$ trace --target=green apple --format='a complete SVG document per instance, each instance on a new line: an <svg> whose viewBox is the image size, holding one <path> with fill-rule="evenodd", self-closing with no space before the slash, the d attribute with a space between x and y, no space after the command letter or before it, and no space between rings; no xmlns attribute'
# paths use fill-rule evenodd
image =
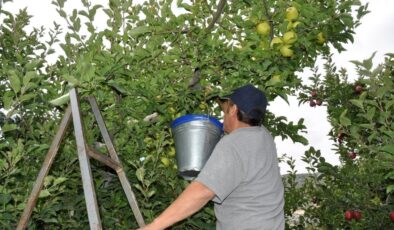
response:
<svg viewBox="0 0 394 230"><path fill-rule="evenodd" d="M281 80L281 75L277 74L273 76L267 83L267 85L271 86L272 85L276 85L280 83L281 83L282 79Z"/></svg>
<svg viewBox="0 0 394 230"><path fill-rule="evenodd" d="M300 23L299 21L295 21L295 22L288 21L287 28L287 30L295 29Z"/></svg>
<svg viewBox="0 0 394 230"><path fill-rule="evenodd" d="M281 56L288 57L292 57L294 55L294 51L292 50L290 45L285 45L280 48L280 53L283 55Z"/></svg>
<svg viewBox="0 0 394 230"><path fill-rule="evenodd" d="M267 21L264 21L260 23L256 26L257 33L261 35L265 36L269 34L271 30L271 26L270 25Z"/></svg>
<svg viewBox="0 0 394 230"><path fill-rule="evenodd" d="M165 157L161 157L161 159L160 159L162 163L165 167L168 167L170 164L171 163L169 159Z"/></svg>
<svg viewBox="0 0 394 230"><path fill-rule="evenodd" d="M326 40L325 41L325 37L323 33L324 32L321 32L317 34L317 40L319 44L324 44Z"/></svg>
<svg viewBox="0 0 394 230"><path fill-rule="evenodd" d="M267 40L269 39L260 41L259 46L260 49L261 47L261 50L264 50L268 48L269 46L269 44Z"/></svg>
<svg viewBox="0 0 394 230"><path fill-rule="evenodd" d="M293 31L289 31L287 32L283 35L283 39L284 43L288 44L292 44L293 43L297 40L297 36L295 32Z"/></svg>
<svg viewBox="0 0 394 230"><path fill-rule="evenodd" d="M296 21L292 23L292 28L296 28L300 23L299 21Z"/></svg>
<svg viewBox="0 0 394 230"><path fill-rule="evenodd" d="M168 154L170 157L174 157L176 154L175 148L173 147L171 147L168 153Z"/></svg>
<svg viewBox="0 0 394 230"><path fill-rule="evenodd" d="M292 7L288 7L286 10L286 14L285 18L290 21L297 19L299 15L299 13L297 9L298 8Z"/></svg>
<svg viewBox="0 0 394 230"><path fill-rule="evenodd" d="M148 145L149 145L153 143L153 139L151 137L148 137L144 138L144 143Z"/></svg>
<svg viewBox="0 0 394 230"><path fill-rule="evenodd" d="M274 47L275 46L283 43L283 40L279 37L274 37L271 42L270 45L272 47Z"/></svg>

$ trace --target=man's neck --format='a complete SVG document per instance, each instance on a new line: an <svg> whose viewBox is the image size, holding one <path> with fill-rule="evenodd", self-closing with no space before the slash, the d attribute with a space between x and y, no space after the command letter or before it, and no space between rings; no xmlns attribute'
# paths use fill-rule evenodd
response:
<svg viewBox="0 0 394 230"><path fill-rule="evenodd" d="M230 133L240 128L243 128L250 127L252 126L248 124L240 121L238 121L234 124L233 129L228 133Z"/></svg>

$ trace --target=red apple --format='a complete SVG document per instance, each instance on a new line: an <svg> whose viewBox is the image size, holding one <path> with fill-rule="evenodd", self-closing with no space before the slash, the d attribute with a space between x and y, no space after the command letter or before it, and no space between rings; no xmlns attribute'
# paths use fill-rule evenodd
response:
<svg viewBox="0 0 394 230"><path fill-rule="evenodd" d="M356 211L358 210L354 211L353 210L353 215L354 219L358 220L357 221L361 220L362 216L362 215L361 211Z"/></svg>
<svg viewBox="0 0 394 230"><path fill-rule="evenodd" d="M345 213L345 218L348 222L349 221L353 218L353 211L349 210L348 209Z"/></svg>
<svg viewBox="0 0 394 230"><path fill-rule="evenodd" d="M338 135L338 141L340 145L343 141L343 137L344 139L345 134L341 132L339 132Z"/></svg>
<svg viewBox="0 0 394 230"><path fill-rule="evenodd" d="M316 106L316 102L312 99L311 99L309 104L310 104L311 107L315 107Z"/></svg>
<svg viewBox="0 0 394 230"><path fill-rule="evenodd" d="M355 87L355 92L358 94L362 92L363 88L361 85L357 84Z"/></svg>
<svg viewBox="0 0 394 230"><path fill-rule="evenodd" d="M322 104L322 100L318 99L316 99L316 105L321 106Z"/></svg>
<svg viewBox="0 0 394 230"><path fill-rule="evenodd" d="M391 211L389 214L390 221L391 220L394 224L394 211Z"/></svg>
<svg viewBox="0 0 394 230"><path fill-rule="evenodd" d="M311 95L313 98L317 97L317 91L316 90L312 90Z"/></svg>
<svg viewBox="0 0 394 230"><path fill-rule="evenodd" d="M352 152L348 152L348 154L347 154L349 158L353 159L356 158L357 154L353 151Z"/></svg>

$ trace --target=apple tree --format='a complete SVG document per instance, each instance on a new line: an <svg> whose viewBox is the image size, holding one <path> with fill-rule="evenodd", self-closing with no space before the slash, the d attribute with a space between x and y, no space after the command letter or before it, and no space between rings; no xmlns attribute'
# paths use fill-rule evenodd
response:
<svg viewBox="0 0 394 230"><path fill-rule="evenodd" d="M329 135L335 141L334 149L342 164L336 166L327 163L314 149L305 154L304 160L310 164L310 174L303 190L307 195L304 205L306 210L302 224L308 223L313 228L322 227L326 229L386 229L393 228L394 224L389 216L394 209L394 173L393 169L394 161L394 129L393 122L394 102L394 54L387 54L383 63L373 68L373 55L368 59L361 61L352 61L355 65L358 77L352 81L345 69L339 69L334 65L330 55L326 59L324 75L317 73L311 78L313 84L305 87L299 98L306 102L319 98L327 108L328 116L332 129Z"/></svg>
<svg viewBox="0 0 394 230"><path fill-rule="evenodd" d="M145 220L150 221L172 202L188 183L177 176L174 147L169 125L177 116L193 113L202 113L220 117L214 98L242 84L251 83L265 91L270 101L280 96L284 101L305 85L295 73L313 65L319 54L329 55L332 50L344 51L342 44L353 41L354 30L368 9L357 0L337 1L304 0L192 1L150 0L139 3L123 0L109 0L105 6L85 0L81 1L82 7L75 9L71 1L55 0L52 4L63 20L66 27L55 21L52 28L34 27L30 32L27 28L31 18L25 8L14 15L6 10L8 2L1 4L0 53L1 109L0 116L1 133L0 188L0 225L12 229L16 224L67 103L63 96L73 87L78 87L82 100L88 95L95 96L136 195ZM46 181L30 222L32 229L53 228L77 229L88 225L73 133L69 132L62 144L59 154ZM115 172L92 160L93 175L104 228L128 229L137 227ZM304 144L309 142L301 135L305 130L302 118L297 124L269 112L264 124L275 135ZM212 207L208 207L172 228L177 229L214 229L214 217ZM98 128L85 103L82 104L87 141L102 153L106 153ZM299 208L304 196L296 189L293 175L286 180L286 218L291 218L293 211ZM97 17L106 17L106 25L97 25ZM54 64L47 60L60 47Z"/></svg>

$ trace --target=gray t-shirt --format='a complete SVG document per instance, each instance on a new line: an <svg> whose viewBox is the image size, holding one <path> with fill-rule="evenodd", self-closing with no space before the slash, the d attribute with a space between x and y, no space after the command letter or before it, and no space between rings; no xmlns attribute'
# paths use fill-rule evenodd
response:
<svg viewBox="0 0 394 230"><path fill-rule="evenodd" d="M213 201L215 202L215 213L217 220L216 226L217 230L255 230L270 229L268 230L284 229L285 224L284 217L284 188L280 173L274 140L265 127L249 127L237 129L225 136L219 141L201 172L195 180L205 185L212 190L215 194Z"/></svg>

